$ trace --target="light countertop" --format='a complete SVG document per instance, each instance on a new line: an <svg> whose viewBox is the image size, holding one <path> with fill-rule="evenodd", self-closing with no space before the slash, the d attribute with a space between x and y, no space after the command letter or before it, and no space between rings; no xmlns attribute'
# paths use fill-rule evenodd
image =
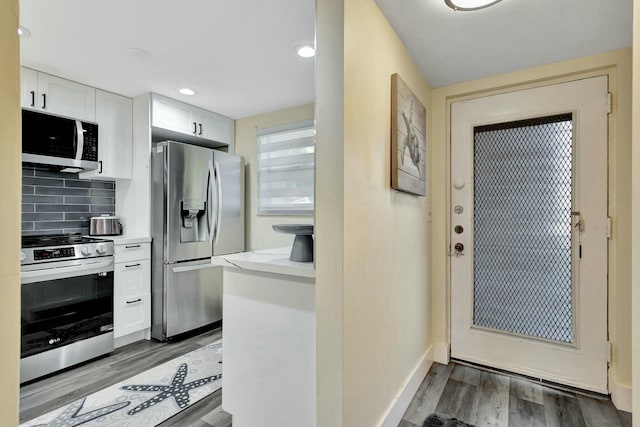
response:
<svg viewBox="0 0 640 427"><path fill-rule="evenodd" d="M285 247L283 248L278 248L216 256L212 257L212 264L220 266L264 272L295 276L310 278L315 278L314 262L297 262L289 260L289 256L291 251L291 247Z"/></svg>

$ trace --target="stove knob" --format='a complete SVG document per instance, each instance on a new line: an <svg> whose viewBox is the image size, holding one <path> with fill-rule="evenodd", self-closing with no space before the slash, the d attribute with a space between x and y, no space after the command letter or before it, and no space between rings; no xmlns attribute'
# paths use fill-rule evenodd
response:
<svg viewBox="0 0 640 427"><path fill-rule="evenodd" d="M26 259L26 255L25 253L21 251L20 256L20 260L23 261Z"/></svg>
<svg viewBox="0 0 640 427"><path fill-rule="evenodd" d="M89 247L83 247L81 250L81 254L84 256L88 256L92 253Z"/></svg>
<svg viewBox="0 0 640 427"><path fill-rule="evenodd" d="M105 248L102 246L97 246L96 251L98 255L104 255L106 252Z"/></svg>

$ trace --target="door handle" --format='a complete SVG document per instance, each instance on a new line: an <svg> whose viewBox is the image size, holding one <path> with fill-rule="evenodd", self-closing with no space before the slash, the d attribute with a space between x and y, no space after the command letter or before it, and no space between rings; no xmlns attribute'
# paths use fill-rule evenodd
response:
<svg viewBox="0 0 640 427"><path fill-rule="evenodd" d="M136 245L129 245L125 246L125 249L139 248L142 246L138 244Z"/></svg>
<svg viewBox="0 0 640 427"><path fill-rule="evenodd" d="M31 97L31 105L30 105L31 107L35 107L35 91L30 91Z"/></svg>
<svg viewBox="0 0 640 427"><path fill-rule="evenodd" d="M214 230L214 243L217 243L218 239L218 233L221 227L222 215L221 216L222 206L222 184L221 179L219 162L216 161L214 167L217 196L216 216L216 220Z"/></svg>
<svg viewBox="0 0 640 427"><path fill-rule="evenodd" d="M209 170L208 175L208 192L207 196L209 197L208 211L209 210L207 218L208 218L208 231L209 242L210 246L213 243L215 230L214 219L214 213L212 208L213 194L214 175L215 173L213 165L211 160L209 160L208 165Z"/></svg>
<svg viewBox="0 0 640 427"><path fill-rule="evenodd" d="M132 304L137 303L142 301L142 299L140 298L136 298L138 299L127 301L126 300L126 304Z"/></svg>
<svg viewBox="0 0 640 427"><path fill-rule="evenodd" d="M76 151L75 160L82 160L84 144L84 132L81 121L77 120L75 121L76 135Z"/></svg>
<svg viewBox="0 0 640 427"><path fill-rule="evenodd" d="M142 266L141 265L140 263L135 263L137 264L125 265L125 268L130 268Z"/></svg>
<svg viewBox="0 0 640 427"><path fill-rule="evenodd" d="M43 100L42 109L46 109L46 93L43 93L42 96Z"/></svg>
<svg viewBox="0 0 640 427"><path fill-rule="evenodd" d="M197 123L195 122L193 122L194 130L193 129L193 134L196 135L197 133Z"/></svg>
<svg viewBox="0 0 640 427"><path fill-rule="evenodd" d="M199 125L199 131L198 135L202 136L203 134L203 127L201 123Z"/></svg>

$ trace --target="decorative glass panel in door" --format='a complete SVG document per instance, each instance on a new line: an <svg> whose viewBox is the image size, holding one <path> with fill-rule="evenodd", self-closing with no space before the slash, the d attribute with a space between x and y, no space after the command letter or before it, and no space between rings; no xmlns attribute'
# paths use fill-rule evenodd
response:
<svg viewBox="0 0 640 427"><path fill-rule="evenodd" d="M572 120L571 113L527 120L475 127L474 132L474 308L473 322L475 326L495 329L528 336L571 343L573 339L572 264Z"/></svg>

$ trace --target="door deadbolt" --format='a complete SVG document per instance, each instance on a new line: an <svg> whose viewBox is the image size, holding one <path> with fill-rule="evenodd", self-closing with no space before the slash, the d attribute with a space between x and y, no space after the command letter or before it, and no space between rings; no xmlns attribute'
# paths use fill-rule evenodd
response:
<svg viewBox="0 0 640 427"><path fill-rule="evenodd" d="M464 245L461 243L456 243L454 246L455 251L458 252L462 252L464 249Z"/></svg>
<svg viewBox="0 0 640 427"><path fill-rule="evenodd" d="M463 227L459 225L458 225L454 227L454 231L456 234L460 234L463 233Z"/></svg>

